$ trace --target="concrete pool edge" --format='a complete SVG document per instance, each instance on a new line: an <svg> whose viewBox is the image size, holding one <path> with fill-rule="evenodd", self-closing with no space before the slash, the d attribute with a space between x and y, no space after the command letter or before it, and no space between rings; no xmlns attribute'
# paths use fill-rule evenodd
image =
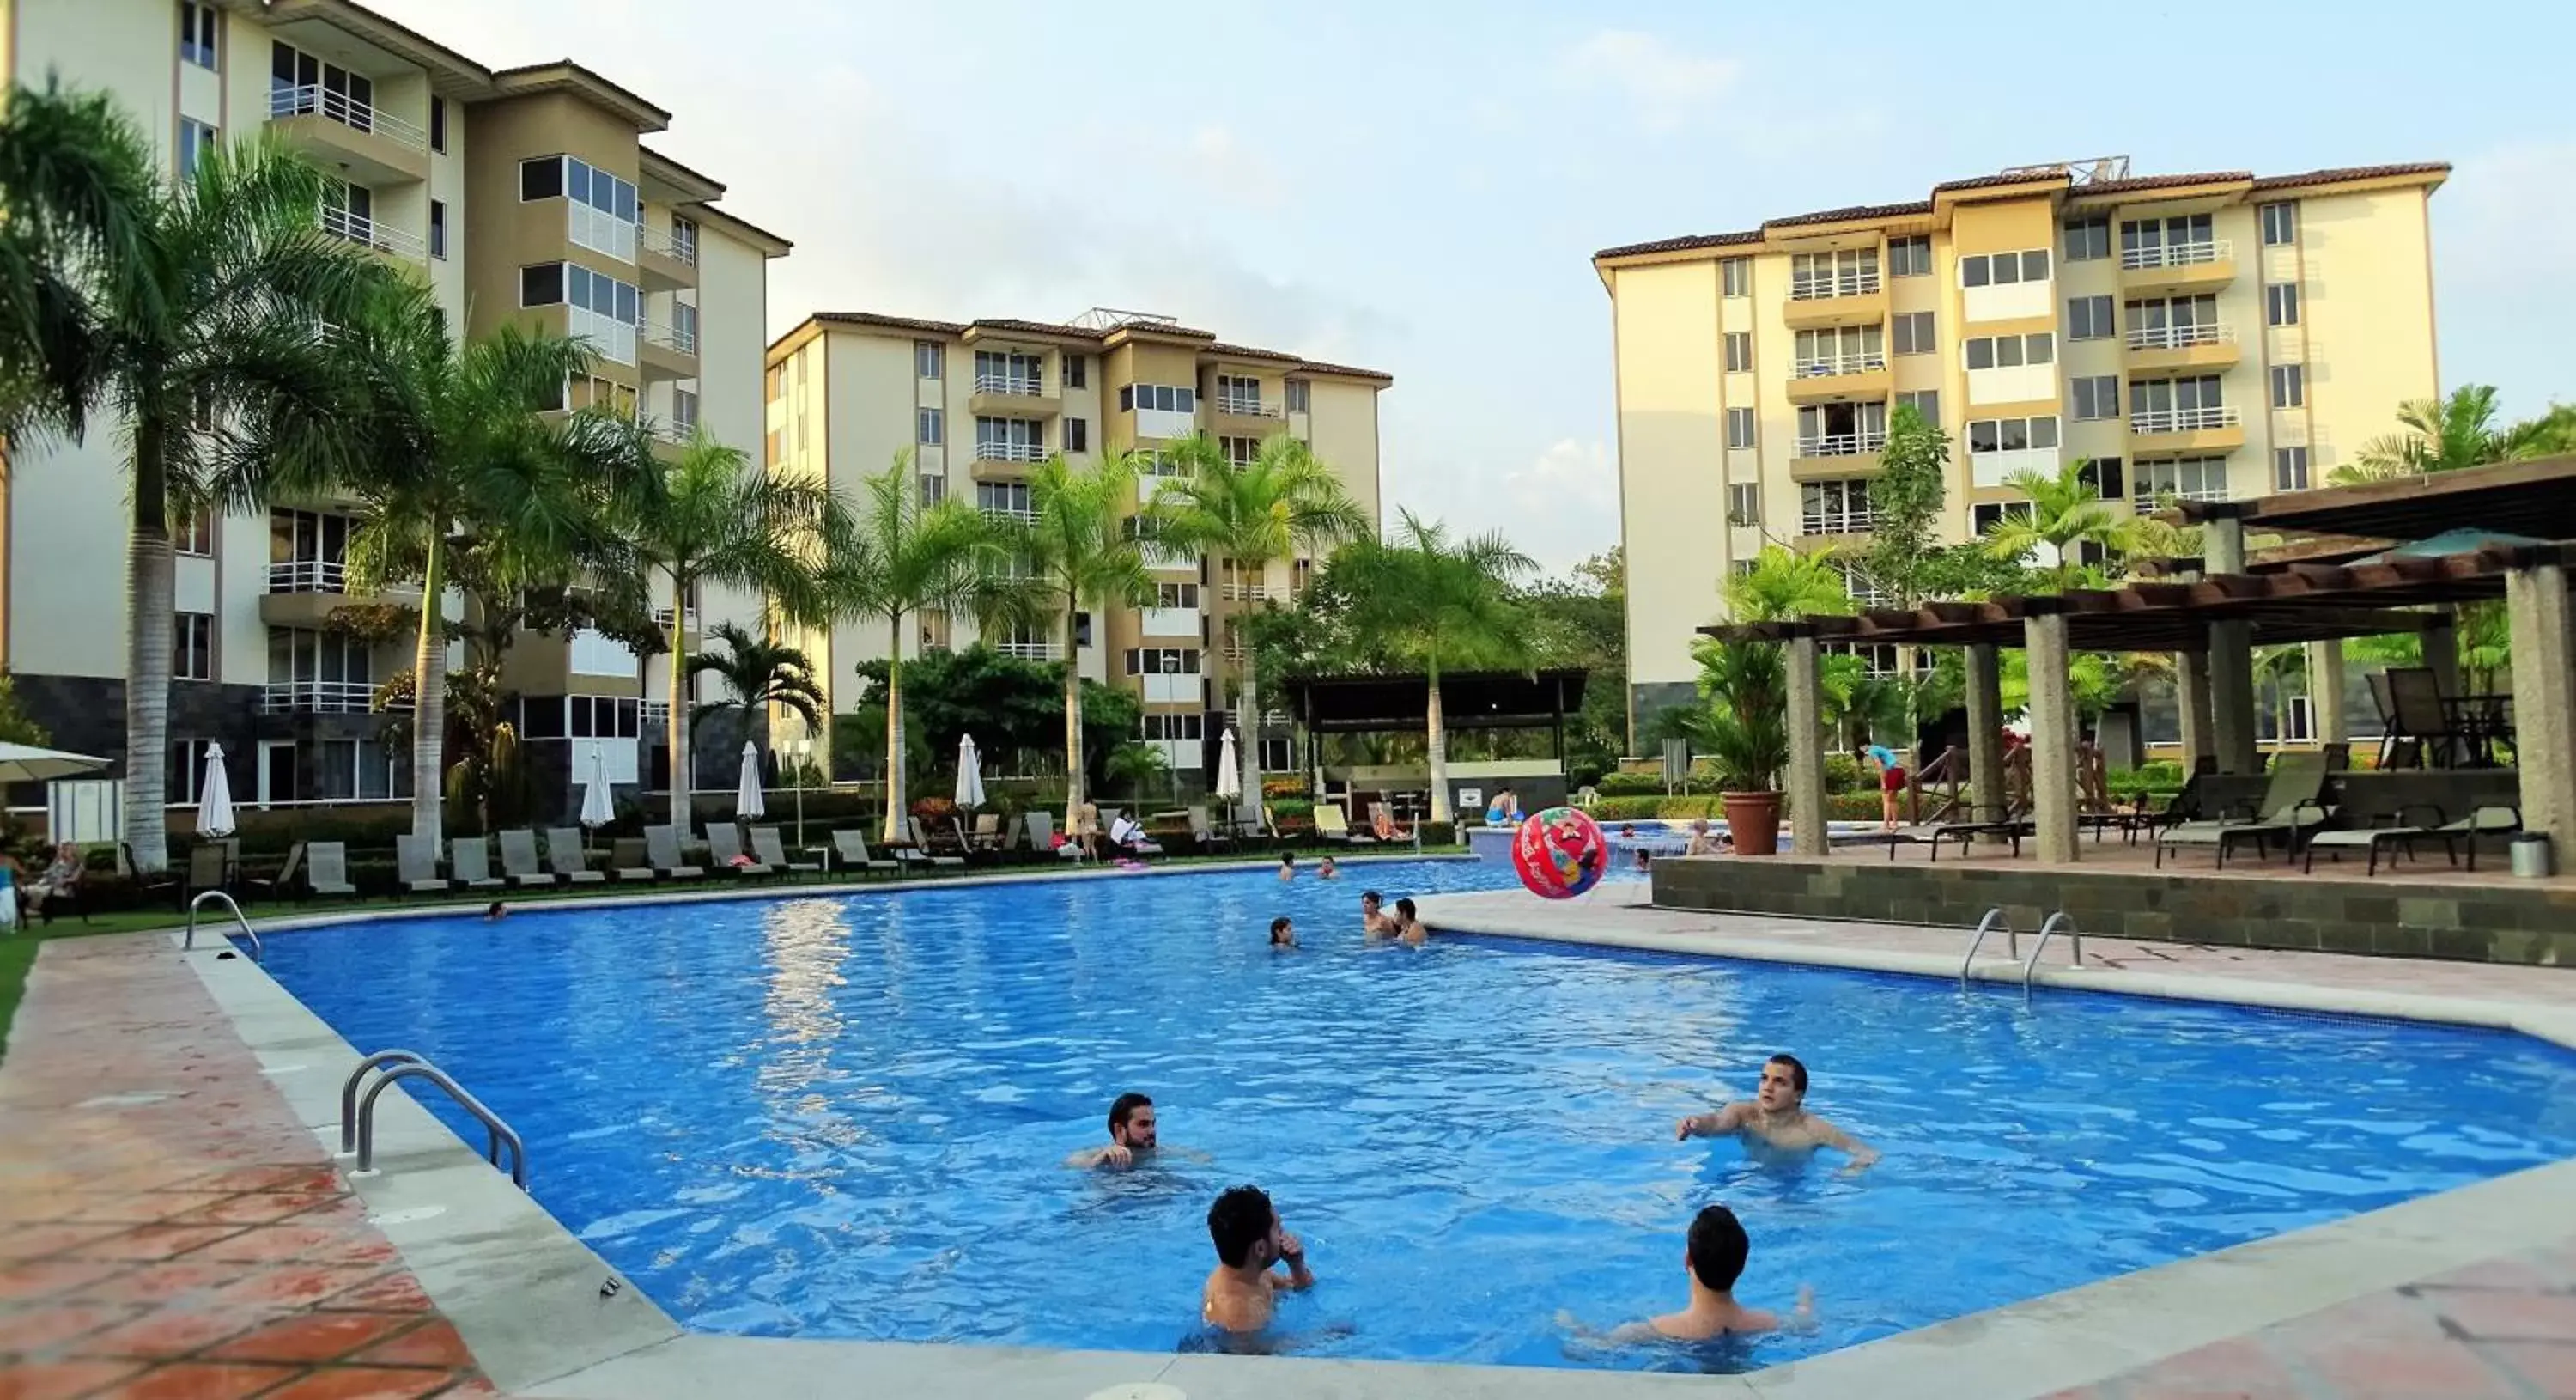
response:
<svg viewBox="0 0 2576 1400"><path fill-rule="evenodd" d="M1194 1398L1292 1392L1415 1397L1662 1396L1685 1384L1698 1393L1801 1397L1869 1393L1941 1365L1947 1393L2036 1397L2432 1275L2545 1233L2576 1237L2576 1163L2561 1163L1967 1316L1749 1375L1722 1377L1399 1362L1062 1351L921 1344L745 1338L686 1332L632 1286L598 1296L614 1272L571 1232L399 1089L379 1107L379 1172L351 1182L493 1381L508 1391L568 1399L702 1395L719 1382L780 1394L812 1392L806 1377L911 1382L923 1393L1083 1395L1110 1385L1161 1380ZM339 1085L359 1053L252 961L220 958L218 943L186 959L305 1125L336 1147ZM1852 961L1838 950L1740 940L1641 934L1635 942L1498 928L1498 936L1950 977L1930 954ZM711 891L547 902L575 908L946 888L975 880ZM437 910L342 911L274 925L283 930L473 912L469 905ZM2416 997L2416 1019L2500 1027L2489 1004ZM2061 981L2051 970L2040 985L2149 992L2135 977L2111 988L2079 973ZM981 879L993 884L1089 878L1114 872L1055 872ZM2259 1005L2200 986L2176 988L2178 998ZM2294 1005L2296 1009L2401 1015L2387 1006ZM1170 870L1265 869L1256 861ZM1979 968L1983 980L2006 980L2000 968Z"/></svg>

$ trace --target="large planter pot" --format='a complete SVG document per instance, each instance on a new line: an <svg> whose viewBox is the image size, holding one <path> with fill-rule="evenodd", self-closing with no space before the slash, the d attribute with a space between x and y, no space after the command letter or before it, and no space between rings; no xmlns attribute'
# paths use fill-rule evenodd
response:
<svg viewBox="0 0 2576 1400"><path fill-rule="evenodd" d="M1760 792L1727 792L1722 794L1722 805L1734 853L1739 856L1772 856L1778 853L1778 838L1784 795L1776 791Z"/></svg>

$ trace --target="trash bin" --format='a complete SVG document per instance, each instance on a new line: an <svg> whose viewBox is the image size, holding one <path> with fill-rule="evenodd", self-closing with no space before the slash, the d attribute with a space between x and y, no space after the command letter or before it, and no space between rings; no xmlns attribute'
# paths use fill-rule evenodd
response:
<svg viewBox="0 0 2576 1400"><path fill-rule="evenodd" d="M2522 878L2539 878L2549 876L2552 872L2550 839L2544 834L2528 833L2513 837L2509 843L2511 870L2514 876Z"/></svg>

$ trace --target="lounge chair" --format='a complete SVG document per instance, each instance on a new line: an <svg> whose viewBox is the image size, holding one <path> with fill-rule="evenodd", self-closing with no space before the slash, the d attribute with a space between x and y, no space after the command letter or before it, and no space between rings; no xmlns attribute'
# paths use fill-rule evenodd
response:
<svg viewBox="0 0 2576 1400"><path fill-rule="evenodd" d="M396 837L397 883L404 892L417 894L446 893L452 888L451 881L437 875L435 849L412 834L403 834Z"/></svg>
<svg viewBox="0 0 2576 1400"><path fill-rule="evenodd" d="M1390 844L1411 840L1415 827L1398 825L1392 816L1390 807L1384 803L1372 803L1370 807L1371 833L1376 842Z"/></svg>
<svg viewBox="0 0 2576 1400"><path fill-rule="evenodd" d="M345 842L311 842L306 846L305 887L307 894L319 896L356 896L359 890L347 879Z"/></svg>
<svg viewBox="0 0 2576 1400"><path fill-rule="evenodd" d="M977 815L972 834L973 844L977 849L999 852L1004 842L1000 813L985 813Z"/></svg>
<svg viewBox="0 0 2576 1400"><path fill-rule="evenodd" d="M711 822L707 829L710 857L716 869L743 877L775 875L779 873L776 867L753 859L744 851L739 828L731 821Z"/></svg>
<svg viewBox="0 0 2576 1400"><path fill-rule="evenodd" d="M836 855L844 867L866 874L881 873L900 876L904 867L899 860L874 857L867 846L862 831L843 829L832 832L832 842Z"/></svg>
<svg viewBox="0 0 2576 1400"><path fill-rule="evenodd" d="M2430 834L2444 841L2447 850L2455 842L2465 843L2468 852L2467 869L2476 870L2477 840L2480 836L2508 836L2522 831L2522 818L2518 806L2490 804L2475 807L2469 817L2437 826Z"/></svg>
<svg viewBox="0 0 2576 1400"><path fill-rule="evenodd" d="M1124 845L1110 844L1120 857L1137 857L1166 854L1165 849L1147 834L1140 820L1135 825L1135 836ZM1104 808L1102 814L1105 832L1113 832L1117 829L1121 816L1120 808Z"/></svg>
<svg viewBox="0 0 2576 1400"><path fill-rule="evenodd" d="M778 828L774 826L751 826L748 831L752 852L761 863L785 874L802 874L819 872L824 868L820 863L797 861L788 858Z"/></svg>
<svg viewBox="0 0 2576 1400"><path fill-rule="evenodd" d="M2218 867L2222 869L2229 850L2239 842L2254 841L2261 849L2278 836L2294 854L2301 837L2325 823L2330 814L2319 800L2328 771L2322 754L2283 755L2276 759L2256 816L2182 822L2158 834L2155 863L2158 869L2167 847L2208 846L2216 849Z"/></svg>
<svg viewBox="0 0 2576 1400"><path fill-rule="evenodd" d="M206 890L227 888L234 872L234 846L227 841L209 841L197 845L190 850L185 882L180 891L182 902Z"/></svg>
<svg viewBox="0 0 2576 1400"><path fill-rule="evenodd" d="M956 845L954 849L971 863L979 857L998 859L998 852L983 839L969 833L962 819L953 817L948 820Z"/></svg>
<svg viewBox="0 0 2576 1400"><path fill-rule="evenodd" d="M1234 849L1238 838L1231 832L1221 833L1215 830L1206 811L1193 806L1187 813L1191 834L1198 847L1204 852Z"/></svg>
<svg viewBox="0 0 2576 1400"><path fill-rule="evenodd" d="M1378 845L1376 837L1353 831L1349 826L1344 808L1338 804L1327 803L1318 805L1312 810L1317 836L1324 841L1352 845Z"/></svg>
<svg viewBox="0 0 2576 1400"><path fill-rule="evenodd" d="M540 861L534 831L529 828L502 831L498 837L499 852L504 876L510 884L522 887L552 887L559 883L557 876L545 870Z"/></svg>
<svg viewBox="0 0 2576 1400"><path fill-rule="evenodd" d="M488 889L505 887L505 881L491 875L488 843L485 837L468 838L454 838L451 842L451 870L457 885L466 889Z"/></svg>
<svg viewBox="0 0 2576 1400"><path fill-rule="evenodd" d="M647 842L641 838L619 838L612 843L609 859L609 873L619 882L652 882L657 876L657 872L649 862Z"/></svg>
<svg viewBox="0 0 2576 1400"><path fill-rule="evenodd" d="M1930 859L1936 863L1943 842L1956 842L1961 848L1961 858L1981 836L2010 841L2015 859L2020 855L2022 839L2035 834L2035 825L2024 810L2013 806L1980 808L1969 804L1967 820L1924 823L1875 832L1862 839L1885 842L1892 862L1900 845L1925 845L1930 847ZM1980 811L1991 815L1979 817Z"/></svg>
<svg viewBox="0 0 2576 1400"><path fill-rule="evenodd" d="M1088 857L1082 841L1069 836L1059 844L1052 826L1051 814L1043 811L1033 811L1026 814L1024 819L1033 848L1039 852L1051 852L1060 860L1080 861Z"/></svg>
<svg viewBox="0 0 2576 1400"><path fill-rule="evenodd" d="M552 872L569 884L604 883L608 878L605 873L588 869L583 835L575 828L548 828L546 832L547 857ZM505 839L504 851L506 864L508 847Z"/></svg>
<svg viewBox="0 0 2576 1400"><path fill-rule="evenodd" d="M2340 850L2360 848L2366 851L2366 875L2373 876L2383 847L2396 844L2411 854L2413 841L2436 838L2446 816L2438 805L2427 803L2398 803L2382 806L2373 797L2353 798L2349 798L2336 810L2336 818L2347 825L2315 831L2307 839L2302 873L2312 872L2316 852L2323 847L2331 860L2339 861ZM2409 824L2405 818L2411 813L2429 814L2429 823Z"/></svg>
<svg viewBox="0 0 2576 1400"><path fill-rule="evenodd" d="M701 879L707 873L704 868L685 862L675 826L666 824L646 827L644 831L648 864L657 876L675 879Z"/></svg>
<svg viewBox="0 0 2576 1400"><path fill-rule="evenodd" d="M283 898L292 888L294 879L301 869L306 856L307 843L297 842L291 845L287 858L275 876L247 878L241 882L246 896L254 894L270 898Z"/></svg>
<svg viewBox="0 0 2576 1400"><path fill-rule="evenodd" d="M131 882L138 896L148 899L152 896L165 891L175 891L181 884L180 873L166 868L160 871L147 873L139 870L130 844L119 842L117 846L117 873Z"/></svg>
<svg viewBox="0 0 2576 1400"><path fill-rule="evenodd" d="M912 864L926 864L934 868L963 868L966 862L962 854L952 855L935 853L919 818L910 816L906 821L912 844L908 849L896 849L897 858Z"/></svg>

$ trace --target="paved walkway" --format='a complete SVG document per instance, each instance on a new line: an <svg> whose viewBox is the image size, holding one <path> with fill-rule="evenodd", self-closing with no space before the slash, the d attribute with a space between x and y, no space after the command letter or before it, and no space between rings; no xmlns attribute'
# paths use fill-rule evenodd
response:
<svg viewBox="0 0 2576 1400"><path fill-rule="evenodd" d="M405 1400L491 1396L465 1347L364 1212L313 1133L300 1125L165 934L141 934L45 944L0 1064L0 1400L128 1397L132 1400Z"/></svg>

